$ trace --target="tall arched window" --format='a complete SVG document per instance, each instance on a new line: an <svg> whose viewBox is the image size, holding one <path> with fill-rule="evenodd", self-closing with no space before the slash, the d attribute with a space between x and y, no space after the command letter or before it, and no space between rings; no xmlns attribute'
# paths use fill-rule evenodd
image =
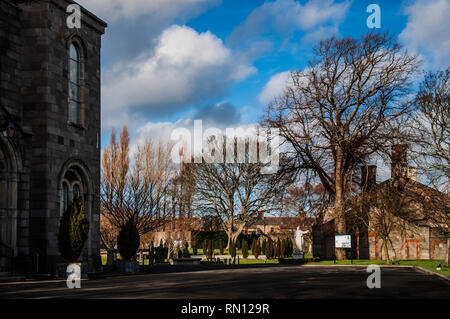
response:
<svg viewBox="0 0 450 319"><path fill-rule="evenodd" d="M81 62L80 53L78 48L75 44L71 43L70 46L69 69L69 121L73 123L80 124L80 86Z"/></svg>
<svg viewBox="0 0 450 319"><path fill-rule="evenodd" d="M62 208L61 214L67 211L68 199L68 188L67 183L63 182L61 198L61 210Z"/></svg>

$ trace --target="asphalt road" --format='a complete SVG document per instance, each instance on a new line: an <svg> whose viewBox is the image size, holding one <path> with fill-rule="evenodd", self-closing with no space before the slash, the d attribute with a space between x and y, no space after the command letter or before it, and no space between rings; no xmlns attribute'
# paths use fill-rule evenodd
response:
<svg viewBox="0 0 450 319"><path fill-rule="evenodd" d="M409 268L381 268L381 288L369 289L365 283L369 274L364 267L288 266L265 266L223 268L208 270L204 268L174 268L169 272L163 269L148 273L131 276L118 276L92 280L81 280L81 289L68 289L64 281L15 283L16 284L0 284L0 298L157 298L195 299L200 298L211 299L256 298L281 299L304 298L340 298L346 299L361 298L439 298L450 299L450 283L444 279Z"/></svg>

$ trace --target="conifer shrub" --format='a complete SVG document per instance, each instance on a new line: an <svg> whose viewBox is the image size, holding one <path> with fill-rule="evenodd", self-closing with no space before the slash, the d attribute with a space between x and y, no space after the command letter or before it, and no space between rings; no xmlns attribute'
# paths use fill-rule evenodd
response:
<svg viewBox="0 0 450 319"><path fill-rule="evenodd" d="M259 243L257 239L256 238L253 242L253 244L252 251L255 258L256 259L258 259L259 255Z"/></svg>
<svg viewBox="0 0 450 319"><path fill-rule="evenodd" d="M76 262L81 254L85 242L88 237L89 227L89 222L84 213L84 206L80 198L76 198L72 204L69 207L66 212L64 212L61 218L58 237L58 246L62 257L69 262Z"/></svg>
<svg viewBox="0 0 450 319"><path fill-rule="evenodd" d="M122 228L119 233L117 241L118 245L118 250L122 258L127 261L131 261L134 256L135 256L140 243L140 236L135 224L133 220L129 220L126 224L122 226Z"/></svg>
<svg viewBox="0 0 450 319"><path fill-rule="evenodd" d="M243 239L242 246L242 254L244 259L247 259L248 257L248 244L246 239Z"/></svg>
<svg viewBox="0 0 450 319"><path fill-rule="evenodd" d="M265 253L266 259L273 259L273 241L270 239L268 239L266 245L265 249Z"/></svg>
<svg viewBox="0 0 450 319"><path fill-rule="evenodd" d="M279 257L281 258L285 258L285 241L284 239L280 241L280 253Z"/></svg>

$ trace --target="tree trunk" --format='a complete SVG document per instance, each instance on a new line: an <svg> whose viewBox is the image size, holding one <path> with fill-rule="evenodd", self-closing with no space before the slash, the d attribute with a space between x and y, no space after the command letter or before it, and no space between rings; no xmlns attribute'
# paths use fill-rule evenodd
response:
<svg viewBox="0 0 450 319"><path fill-rule="evenodd" d="M228 231L227 229L227 234L228 238L227 247L224 249L229 250L230 248L230 247L232 240L232 231L230 228Z"/></svg>
<svg viewBox="0 0 450 319"><path fill-rule="evenodd" d="M335 199L334 203L335 215L335 234L342 235L346 234L346 225L344 211L344 188L342 161L343 156L341 148L338 148L336 158L337 156L335 171ZM335 248L335 255L337 260L345 260L346 258L345 249L341 248Z"/></svg>
<svg viewBox="0 0 450 319"><path fill-rule="evenodd" d="M387 241L386 237L383 241L383 245L385 250L385 254L386 264L389 264L389 255Z"/></svg>

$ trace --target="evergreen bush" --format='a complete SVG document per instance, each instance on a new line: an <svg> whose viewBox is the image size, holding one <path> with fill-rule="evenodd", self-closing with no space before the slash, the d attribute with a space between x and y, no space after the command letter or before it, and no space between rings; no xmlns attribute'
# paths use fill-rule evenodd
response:
<svg viewBox="0 0 450 319"><path fill-rule="evenodd" d="M278 238L276 242L275 257L278 258L280 257L281 253L280 246L281 246L280 242L280 238Z"/></svg>
<svg viewBox="0 0 450 319"><path fill-rule="evenodd" d="M80 198L76 198L73 203L69 207L67 211L63 213L60 223L58 238L58 244L61 255L64 259L70 262L75 262L81 254L85 242L88 237L89 227L89 222L84 213L84 206Z"/></svg>
<svg viewBox="0 0 450 319"><path fill-rule="evenodd" d="M117 241L118 245L118 250L122 258L127 261L131 261L134 256L135 256L140 243L140 238L139 233L133 220L129 220L122 228L119 233Z"/></svg>
<svg viewBox="0 0 450 319"><path fill-rule="evenodd" d="M259 243L257 239L256 238L253 242L253 246L252 248L253 254L256 260L257 258L258 260L259 252Z"/></svg>
<svg viewBox="0 0 450 319"><path fill-rule="evenodd" d="M247 240L244 239L242 243L242 254L244 259L247 259L248 257L248 245Z"/></svg>
<svg viewBox="0 0 450 319"><path fill-rule="evenodd" d="M268 239L266 244L265 251L266 259L273 259L273 243L271 239Z"/></svg>
<svg viewBox="0 0 450 319"><path fill-rule="evenodd" d="M278 242L280 242L280 253L279 257L281 258L285 258L285 241L284 239Z"/></svg>

